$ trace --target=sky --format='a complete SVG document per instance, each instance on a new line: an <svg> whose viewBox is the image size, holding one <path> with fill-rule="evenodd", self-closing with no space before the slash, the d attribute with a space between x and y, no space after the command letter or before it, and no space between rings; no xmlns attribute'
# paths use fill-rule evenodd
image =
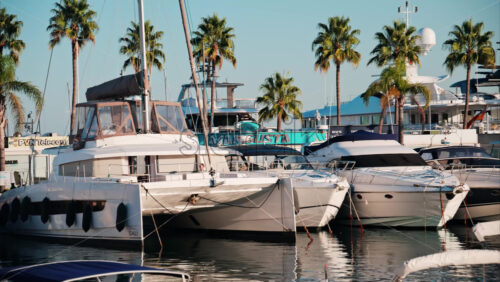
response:
<svg viewBox="0 0 500 282"><path fill-rule="evenodd" d="M397 6L404 6L404 1L394 0L310 0L184 0L190 21L191 30L195 30L201 19L215 13L227 19L227 24L234 28L235 40L236 69L228 61L223 64L218 81L240 82L246 84L236 89L237 98L254 98L260 95L259 88L265 78L276 72L287 73L294 78L294 82L302 91L303 111L319 108L335 101L335 68L324 74L314 70L314 53L310 46L318 31L318 22L327 22L328 17L341 16L349 17L352 27L361 31L357 51L363 55L357 68L347 63L342 65L340 77L341 99L344 103L363 93L381 70L375 66L367 66L371 51L377 43L373 36L385 25L391 25L394 20L403 19L404 15L397 13ZM68 135L70 119L70 90L72 86L71 42L65 38L54 49L50 70L47 77L50 55L48 25L56 0L0 0L0 7L5 7L8 13L15 14L24 24L20 37L26 44L16 74L17 80L33 82L43 92L47 76L44 108L41 117L41 133L54 132ZM89 43L82 48L79 60L79 102L85 102L85 89L119 76L125 57L119 54L120 44L117 40L124 35L131 21L138 21L137 0L88 0L92 9L97 12L96 20L99 26L95 44ZM437 42L427 56L421 56L420 75L443 75L448 73L442 63L448 53L442 46L453 26L471 18L476 22L484 22L485 30L494 31L493 43L500 42L500 0L419 0L410 2L410 6L418 6L418 13L410 15L410 24L418 29L428 27L435 31ZM176 101L182 85L190 80L190 70L178 0L144 0L145 19L150 19L156 30L164 31L163 42L166 59L164 71L153 70L151 79L153 99ZM453 82L465 79L465 70L459 67L441 86L447 89ZM27 100L23 100L27 113L34 110L34 104ZM125 73L133 73L130 67Z"/></svg>

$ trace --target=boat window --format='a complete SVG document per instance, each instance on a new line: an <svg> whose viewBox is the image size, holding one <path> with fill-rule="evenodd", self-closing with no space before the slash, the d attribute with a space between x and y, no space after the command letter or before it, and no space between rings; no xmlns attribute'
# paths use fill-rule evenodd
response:
<svg viewBox="0 0 500 282"><path fill-rule="evenodd" d="M178 105L158 104L155 103L154 107L155 117L152 118L153 126L152 124L153 131L158 133L171 132L188 132L181 109Z"/></svg>
<svg viewBox="0 0 500 282"><path fill-rule="evenodd" d="M422 159L426 160L430 160L433 159L432 155L433 154L429 152L425 152L421 154Z"/></svg>
<svg viewBox="0 0 500 282"><path fill-rule="evenodd" d="M91 107L86 106L76 107L76 112L75 119L76 117L75 124L72 134L74 136L80 136L82 133L85 126L86 120L86 118Z"/></svg>
<svg viewBox="0 0 500 282"><path fill-rule="evenodd" d="M340 157L342 161L355 161L355 167L378 167L401 166L427 166L426 162L417 154L375 154L371 155L344 156Z"/></svg>
<svg viewBox="0 0 500 282"><path fill-rule="evenodd" d="M94 114L93 120L92 118L92 123L87 134L87 139L95 139L96 136L98 131L98 126L97 119Z"/></svg>
<svg viewBox="0 0 500 282"><path fill-rule="evenodd" d="M160 173L189 172L193 172L197 171L196 164L196 158L193 154L192 156L157 156L157 172Z"/></svg>
<svg viewBox="0 0 500 282"><path fill-rule="evenodd" d="M132 119L128 105L120 104L122 105L107 105L99 107L99 116L102 136L109 136L119 134L127 134L135 132Z"/></svg>
<svg viewBox="0 0 500 282"><path fill-rule="evenodd" d="M95 111L94 107L93 107L89 109L86 119L85 125L84 127L81 135L82 139L83 140L87 139L87 136L90 128L94 119L94 111Z"/></svg>
<svg viewBox="0 0 500 282"><path fill-rule="evenodd" d="M490 157L484 150L483 148L469 147L470 148L464 147L460 147L462 148L453 148L437 150L436 153L436 158L439 159L450 158L471 157Z"/></svg>

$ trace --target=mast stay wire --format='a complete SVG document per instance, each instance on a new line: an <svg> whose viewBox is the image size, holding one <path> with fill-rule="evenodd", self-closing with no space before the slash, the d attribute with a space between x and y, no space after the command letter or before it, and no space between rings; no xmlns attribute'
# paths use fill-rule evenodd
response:
<svg viewBox="0 0 500 282"><path fill-rule="evenodd" d="M81 82L83 81L83 77L85 77L87 67L92 56L92 52L94 49L95 48L90 48L84 64L83 70L81 73L81 79L77 80L79 81L79 83L78 87L81 88ZM103 13L106 0L102 1L102 4L100 13L97 14L97 25L98 27L101 19L101 16ZM77 104L79 101L81 96L80 94L77 98ZM95 74L95 72L92 73ZM106 58L108 57L107 55Z"/></svg>
<svg viewBox="0 0 500 282"><path fill-rule="evenodd" d="M54 47L53 49L52 47L51 51L48 66L45 81L44 88L42 96L43 103L41 108L40 111L36 117L36 121L35 123L37 126L37 128L36 133L37 131L40 135L41 133L41 126L40 124L41 116L43 109L43 104L45 104L45 97L48 81L50 70L53 54Z"/></svg>

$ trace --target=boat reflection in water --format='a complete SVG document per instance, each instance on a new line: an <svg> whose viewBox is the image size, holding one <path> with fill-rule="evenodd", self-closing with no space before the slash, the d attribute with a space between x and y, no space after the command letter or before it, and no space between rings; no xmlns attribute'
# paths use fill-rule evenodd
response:
<svg viewBox="0 0 500 282"><path fill-rule="evenodd" d="M187 272L194 281L216 280L221 281L243 281L254 280L263 281L324 280L326 275L329 281L360 281L389 280L393 278L395 272L404 261L417 257L444 251L481 248L480 244L471 237L467 238L449 229L439 231L380 229L366 229L363 235L360 228L334 227L333 235L325 231L311 234L312 243L305 232L298 232L296 243L286 243L238 239L228 236L213 236L204 232L176 233L167 233L163 241L163 249L160 254L157 238L151 236L146 241L144 253L137 251L129 251L42 243L10 237L0 237L0 267L46 262L79 259L106 259L171 270ZM447 267L422 271L408 276L408 280L426 281L431 280L469 280L477 278L494 281L499 271L498 265L474 266ZM488 242L488 249L500 249L500 237ZM464 230L464 226L456 226L457 231Z"/></svg>

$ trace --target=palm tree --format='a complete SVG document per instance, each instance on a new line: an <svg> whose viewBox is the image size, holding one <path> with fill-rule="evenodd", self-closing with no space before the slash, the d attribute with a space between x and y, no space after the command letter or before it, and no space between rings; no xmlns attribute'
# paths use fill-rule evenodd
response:
<svg viewBox="0 0 500 282"><path fill-rule="evenodd" d="M24 41L18 39L23 25L22 21L16 21L16 15L7 14L5 7L0 10L0 56L3 55L3 49L9 49L10 55L17 65L19 61L19 56L25 47Z"/></svg>
<svg viewBox="0 0 500 282"><path fill-rule="evenodd" d="M409 94L415 100L415 95L420 94L424 96L426 103L424 107L428 107L431 98L431 94L427 87L419 83L412 84L407 81L404 76L406 71L406 67L404 63L399 60L395 65L389 66L382 71L380 79L371 84L363 95L363 99L366 104L368 103L371 96L375 96L381 93L384 93L381 99L381 105L382 111L379 123L379 133L381 132L385 111L391 100L394 98L402 102L400 105L404 105L405 96ZM399 113L398 115L399 121L399 139L402 144L404 143L403 134L403 107L401 106L396 109Z"/></svg>
<svg viewBox="0 0 500 282"><path fill-rule="evenodd" d="M327 24L319 23L318 27L320 31L312 44L312 50L316 48L315 53L316 58L315 67L315 71L319 68L321 72L328 72L330 65L330 59L336 66L336 78L337 112L337 125L341 125L340 96L340 65L346 61L351 63L355 66L357 66L361 58L361 54L353 49L359 44L359 40L356 36L360 34L359 29L351 30L352 28L349 24L349 18L339 17L330 17Z"/></svg>
<svg viewBox="0 0 500 282"><path fill-rule="evenodd" d="M380 78L376 81L370 84L368 88L362 96L364 103L368 105L370 97L374 96L380 98L380 102L381 112L379 122L379 133L383 133L382 132L383 123L387 109L390 105L392 100L398 99L401 93L395 86L397 82L395 81L401 78L397 72L397 69L394 67L388 67L382 71Z"/></svg>
<svg viewBox="0 0 500 282"><path fill-rule="evenodd" d="M465 110L463 120L463 127L465 130L467 123L467 118L469 106L470 84L470 78L471 66L477 63L488 65L494 65L495 61L495 53L490 40L493 36L493 32L489 31L482 33L483 26L485 25L481 22L474 25L471 18L469 21L464 21L461 26L455 25L453 29L449 34L452 38L445 41L443 46L449 50L449 54L446 58L444 64L450 73L452 73L456 67L461 65L466 67L467 73L466 78L467 82Z"/></svg>
<svg viewBox="0 0 500 282"><path fill-rule="evenodd" d="M163 70L163 64L165 61L165 53L162 51L163 45L160 41L164 35L163 31L155 31L153 26L148 19L145 24L146 59L148 68L148 74L151 75L152 68L153 64L158 70ZM141 71L140 37L139 24L131 22L132 27L127 28L127 32L126 36L119 39L119 42L124 43L120 48L120 54L128 56L123 65L123 70L124 70L131 65L136 73Z"/></svg>
<svg viewBox="0 0 500 282"><path fill-rule="evenodd" d="M375 63L379 68L392 62L401 61L411 63L409 64L416 63L420 65L419 56L421 49L415 42L421 37L413 33L416 31L415 27L407 27L405 22L394 21L392 27L387 25L383 27L384 32L376 32L375 37L378 43L371 53L374 56L369 60L368 65Z"/></svg>
<svg viewBox="0 0 500 282"><path fill-rule="evenodd" d="M23 82L15 80L15 61L9 56L0 56L0 171L5 171L5 135L4 131L7 123L6 114L6 110L10 107L11 114L17 125L16 131L21 131L24 120L24 107L20 98L16 93L24 93L27 97L35 102L37 115L40 113L43 103L42 93L35 86L28 82Z"/></svg>
<svg viewBox="0 0 500 282"><path fill-rule="evenodd" d="M49 25L47 29L50 33L50 38L49 47L52 49L59 43L64 36L71 40L72 49L73 81L73 91L70 132L73 132L75 117L76 100L78 96L77 73L78 59L80 48L84 46L86 42L90 41L95 43L95 33L98 29L98 25L94 20L96 13L90 9L89 5L86 0L61 0L61 2L55 4L55 8L51 10L53 14L49 21Z"/></svg>
<svg viewBox="0 0 500 282"><path fill-rule="evenodd" d="M193 33L194 37L190 40L194 47L194 55L198 63L204 67L207 63L209 72L208 76L211 81L211 109L210 132L212 132L215 98L215 88L216 66L220 71L224 59L229 60L235 69L236 67L237 61L234 55L234 44L233 40L235 36L233 32L234 28L226 26L226 18L219 18L217 14L215 14L209 17L202 18L202 23L199 24L198 29Z"/></svg>
<svg viewBox="0 0 500 282"><path fill-rule="evenodd" d="M399 62L403 64L407 63L411 64L416 63L420 65L419 54L421 52L421 48L416 43L417 39L421 39L419 35L414 34L416 30L414 27L407 27L405 22L398 21L394 21L392 26L387 25L383 27L383 32L376 32L375 37L378 43L371 53L374 56L369 60L368 65L375 63L379 68L393 62L396 66ZM400 95L397 99L396 108L396 123L398 124L399 136L403 137L403 129L404 125L400 123L403 119L403 117L399 115L403 112L404 100L404 95ZM403 142L401 138L399 142Z"/></svg>
<svg viewBox="0 0 500 282"><path fill-rule="evenodd" d="M279 73L275 72L272 76L266 78L264 83L260 86L260 90L264 92L263 96L257 98L256 103L266 106L259 111L259 122L277 117L277 131L281 131L282 121L288 121L291 114L296 118L302 119L302 115L301 111L302 105L301 101L297 100L297 96L301 94L301 90L296 86L293 85L293 78L286 75L284 77Z"/></svg>

